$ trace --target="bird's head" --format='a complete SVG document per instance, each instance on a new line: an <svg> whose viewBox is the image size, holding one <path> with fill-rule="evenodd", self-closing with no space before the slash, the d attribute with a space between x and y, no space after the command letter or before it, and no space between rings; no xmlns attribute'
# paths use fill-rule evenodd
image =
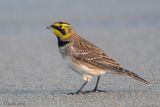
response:
<svg viewBox="0 0 160 107"><path fill-rule="evenodd" d="M65 22L56 22L51 25L47 27L47 29L51 29L56 36L58 38L62 41L65 41L71 38L72 37L72 33L71 35L73 29L71 25L69 23Z"/></svg>

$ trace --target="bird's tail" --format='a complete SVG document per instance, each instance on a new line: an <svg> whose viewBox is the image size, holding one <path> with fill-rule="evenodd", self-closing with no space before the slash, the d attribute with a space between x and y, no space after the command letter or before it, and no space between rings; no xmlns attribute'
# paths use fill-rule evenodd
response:
<svg viewBox="0 0 160 107"><path fill-rule="evenodd" d="M135 73L132 72L123 68L118 68L120 69L116 70L119 74L126 75L139 81L144 83L148 85L152 84L151 83L140 77Z"/></svg>

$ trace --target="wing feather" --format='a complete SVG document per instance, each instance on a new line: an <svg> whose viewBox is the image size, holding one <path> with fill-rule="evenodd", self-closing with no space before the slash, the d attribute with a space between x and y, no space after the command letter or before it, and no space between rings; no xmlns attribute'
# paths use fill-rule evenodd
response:
<svg viewBox="0 0 160 107"><path fill-rule="evenodd" d="M79 39L82 39L78 41L73 44L71 49L72 51L72 57L73 55L76 59L87 62L88 63L92 64L98 67L105 69L112 68L112 69L119 68L120 66L120 64L111 58L107 55L100 49L93 44L86 40L82 38Z"/></svg>

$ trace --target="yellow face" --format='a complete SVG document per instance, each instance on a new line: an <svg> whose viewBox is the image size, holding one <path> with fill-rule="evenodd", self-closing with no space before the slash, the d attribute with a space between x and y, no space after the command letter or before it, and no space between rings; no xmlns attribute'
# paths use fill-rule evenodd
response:
<svg viewBox="0 0 160 107"><path fill-rule="evenodd" d="M71 32L70 32L72 28L70 24L65 22L57 22L53 24L46 28L51 29L52 29L52 30L57 37L61 40L64 41L71 38Z"/></svg>

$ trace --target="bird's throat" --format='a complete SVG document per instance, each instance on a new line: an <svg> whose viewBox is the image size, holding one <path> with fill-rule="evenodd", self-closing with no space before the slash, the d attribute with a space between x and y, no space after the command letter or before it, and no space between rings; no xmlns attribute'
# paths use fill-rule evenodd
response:
<svg viewBox="0 0 160 107"><path fill-rule="evenodd" d="M57 37L58 41L58 46L61 47L65 46L67 44L71 42L68 41L63 41L59 39L61 38Z"/></svg>

